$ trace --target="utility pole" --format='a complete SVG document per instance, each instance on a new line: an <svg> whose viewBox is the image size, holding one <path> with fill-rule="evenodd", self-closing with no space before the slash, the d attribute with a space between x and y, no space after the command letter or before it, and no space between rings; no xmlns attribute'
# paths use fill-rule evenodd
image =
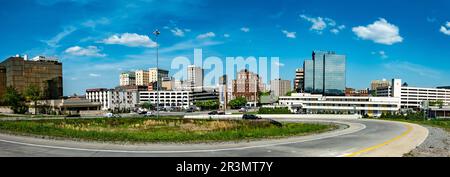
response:
<svg viewBox="0 0 450 177"><path fill-rule="evenodd" d="M157 86L157 116L158 120L159 118L160 112L159 114L160 108L159 109L160 103L160 99L159 86L160 82L159 75L159 49L158 36L160 35L160 31L157 29L152 33L155 35L156 49L156 61L157 65L156 69L157 83L156 88Z"/></svg>

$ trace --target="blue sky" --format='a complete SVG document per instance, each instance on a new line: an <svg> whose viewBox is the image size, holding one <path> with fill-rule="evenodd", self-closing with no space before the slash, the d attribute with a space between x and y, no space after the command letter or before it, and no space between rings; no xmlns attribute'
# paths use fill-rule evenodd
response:
<svg viewBox="0 0 450 177"><path fill-rule="evenodd" d="M342 0L338 1L332 0L229 0L225 1L211 0L138 0L133 1L119 0L20 0L18 1L4 1L0 7L0 20L2 39L0 45L0 57L4 59L17 54L57 56L63 62L65 95L70 95L74 93L83 94L86 88L113 87L119 84L118 74L126 70L145 69L155 66L154 39L151 33L154 29L160 29L161 67L169 69L173 57L180 56L193 57L193 48L203 48L203 57L216 56L224 58L228 56L280 57L282 78L292 80L296 68L301 67L304 59L309 59L313 50L330 50L347 55L347 87L368 88L371 80L396 77L401 78L413 86L431 86L450 85L450 0L380 0L372 1Z"/></svg>

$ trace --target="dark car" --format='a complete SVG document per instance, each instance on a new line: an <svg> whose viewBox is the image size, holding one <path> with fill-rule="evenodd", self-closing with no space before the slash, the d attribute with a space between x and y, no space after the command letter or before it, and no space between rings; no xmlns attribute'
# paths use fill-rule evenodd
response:
<svg viewBox="0 0 450 177"><path fill-rule="evenodd" d="M209 112L208 115L218 115L218 111L211 111L213 112Z"/></svg>
<svg viewBox="0 0 450 177"><path fill-rule="evenodd" d="M74 114L65 116L67 118L78 118L82 116L78 114Z"/></svg>
<svg viewBox="0 0 450 177"><path fill-rule="evenodd" d="M247 120L258 120L262 119L262 118L255 115L248 114L244 114L242 117L242 119Z"/></svg>

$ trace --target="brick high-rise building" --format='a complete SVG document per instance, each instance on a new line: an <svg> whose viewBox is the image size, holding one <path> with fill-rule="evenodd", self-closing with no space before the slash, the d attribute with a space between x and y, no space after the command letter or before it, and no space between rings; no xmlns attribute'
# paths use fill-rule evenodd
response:
<svg viewBox="0 0 450 177"><path fill-rule="evenodd" d="M253 102L258 101L258 92L260 92L264 86L261 81L259 75L249 71L246 69L239 72L238 72L236 80L232 80L232 92L233 98L241 97L245 97L246 98L248 102Z"/></svg>
<svg viewBox="0 0 450 177"><path fill-rule="evenodd" d="M62 63L56 59L42 56L39 56L29 60L27 56L22 57L18 56L14 56L16 57L11 57L0 63L0 95L4 94L7 87L13 87L23 94L26 88L32 85L39 87L41 89L43 98L46 99L57 99L63 96L63 84Z"/></svg>

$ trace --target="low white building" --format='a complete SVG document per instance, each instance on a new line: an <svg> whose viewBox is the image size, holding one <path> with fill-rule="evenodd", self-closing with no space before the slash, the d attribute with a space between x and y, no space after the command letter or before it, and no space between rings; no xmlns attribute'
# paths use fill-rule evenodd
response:
<svg viewBox="0 0 450 177"><path fill-rule="evenodd" d="M87 89L86 92L86 99L90 100L92 102L96 102L101 103L102 107L102 110L130 110L138 106L139 102L138 96L138 92L136 91L117 90L113 89L100 88L98 89Z"/></svg>
<svg viewBox="0 0 450 177"><path fill-rule="evenodd" d="M178 108L187 109L191 106L197 101L208 100L218 100L218 93L214 92L204 92L182 91L159 91L159 98L160 106L164 108L174 108L174 107ZM154 105L157 105L158 99L158 95L156 91L143 91L139 93L139 103L149 102Z"/></svg>
<svg viewBox="0 0 450 177"><path fill-rule="evenodd" d="M396 97L401 99L401 108L406 109L421 109L424 101L442 101L446 105L450 105L450 89L427 88L419 87L415 87L403 86L401 79L393 79L391 86L377 89L377 96L382 97Z"/></svg>
<svg viewBox="0 0 450 177"><path fill-rule="evenodd" d="M329 96L315 95L304 93L294 93L290 96L284 96L279 98L279 105L282 106L287 107L293 112L299 113L314 114L356 114L374 116L379 116L383 113L397 113L400 109L400 99L393 97L360 97L338 96Z"/></svg>

